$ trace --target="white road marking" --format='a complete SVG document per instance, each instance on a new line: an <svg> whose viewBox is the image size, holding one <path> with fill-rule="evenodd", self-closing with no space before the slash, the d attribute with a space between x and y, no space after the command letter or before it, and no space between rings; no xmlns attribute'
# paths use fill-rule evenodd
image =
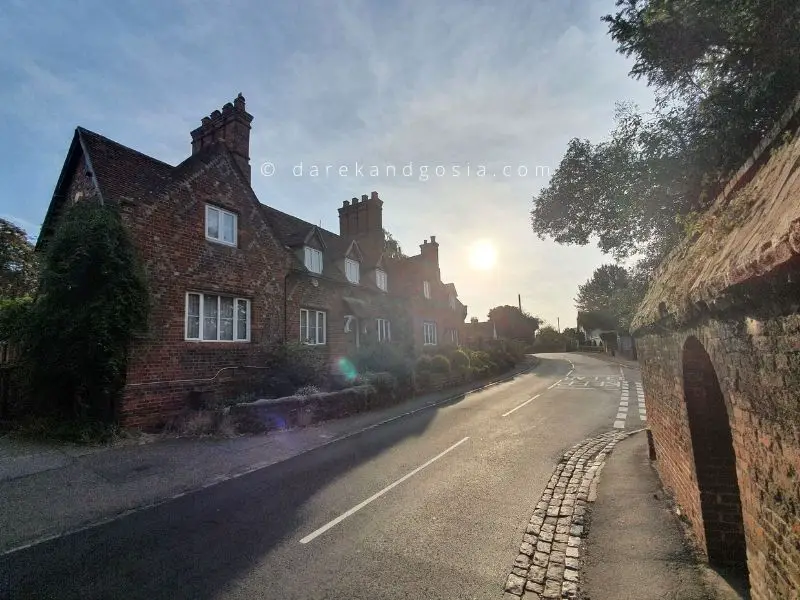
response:
<svg viewBox="0 0 800 600"><path fill-rule="evenodd" d="M624 429L625 427L625 422L621 420L617 420L616 422L615 420L613 427L617 429Z"/></svg>
<svg viewBox="0 0 800 600"><path fill-rule="evenodd" d="M505 417L509 415L523 407L537 398L542 394L537 394L529 399L518 406L503 414L502 417Z"/></svg>
<svg viewBox="0 0 800 600"><path fill-rule="evenodd" d="M627 412L620 412L616 415L616 419L626 419L627 417Z"/></svg>
<svg viewBox="0 0 800 600"><path fill-rule="evenodd" d="M431 464L467 441L469 437L464 438L414 470L387 486L380 491L368 498L339 516L300 540L300 544L306 544L312 541L319 536L324 533L386 493L401 483L405 481Z"/></svg>
<svg viewBox="0 0 800 600"><path fill-rule="evenodd" d="M628 407L629 406L629 402L625 400L620 402L620 406Z"/></svg>
<svg viewBox="0 0 800 600"><path fill-rule="evenodd" d="M551 389L559 384L564 380L562 379L549 386L547 389Z"/></svg>

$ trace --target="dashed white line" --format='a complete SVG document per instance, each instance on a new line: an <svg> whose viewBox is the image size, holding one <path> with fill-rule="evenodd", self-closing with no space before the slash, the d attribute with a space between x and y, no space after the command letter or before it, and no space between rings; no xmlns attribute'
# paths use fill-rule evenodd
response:
<svg viewBox="0 0 800 600"><path fill-rule="evenodd" d="M563 379L554 383L547 388L547 389L551 389L559 384L563 381Z"/></svg>
<svg viewBox="0 0 800 600"><path fill-rule="evenodd" d="M509 415L523 407L537 398L542 394L537 394L521 404L505 413L500 416L505 417Z"/></svg>
<svg viewBox="0 0 800 600"><path fill-rule="evenodd" d="M307 544L324 533L386 493L450 452L468 440L470 437L465 437L425 463L368 498L300 540L300 544Z"/></svg>

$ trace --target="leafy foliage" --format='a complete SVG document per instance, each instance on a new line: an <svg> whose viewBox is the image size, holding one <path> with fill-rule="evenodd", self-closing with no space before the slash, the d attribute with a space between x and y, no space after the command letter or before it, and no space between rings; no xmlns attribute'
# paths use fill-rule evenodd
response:
<svg viewBox="0 0 800 600"><path fill-rule="evenodd" d="M769 0L617 0L618 12L604 17L619 52L634 59L632 77L645 78L656 94L656 107L646 116L629 104L618 107L616 126L607 141L594 144L587 140L573 139L550 183L534 198L531 216L535 233L568 244L588 244L596 235L599 247L618 259L644 253L641 268L648 273L685 233L687 215L704 212L724 183L742 163L800 90L800 3Z"/></svg>
<svg viewBox="0 0 800 600"><path fill-rule="evenodd" d="M390 258L406 258L398 241L393 237L391 233L384 229L383 231L384 237L384 254Z"/></svg>
<svg viewBox="0 0 800 600"><path fill-rule="evenodd" d="M34 397L40 405L68 417L108 422L114 420L116 407L125 381L128 351L136 333L141 332L146 324L149 302L144 275L138 264L135 250L118 215L113 209L88 203L78 203L67 211L46 248L38 295L31 308L24 343L29 383Z"/></svg>
<svg viewBox="0 0 800 600"><path fill-rule="evenodd" d="M31 295L35 292L38 275L38 266L33 246L23 229L4 219L0 219L0 297L13 298Z"/></svg>
<svg viewBox="0 0 800 600"><path fill-rule="evenodd" d="M439 354L432 357L430 361L430 368L432 372L443 374L449 374L451 370L451 364L449 359L443 355Z"/></svg>
<svg viewBox="0 0 800 600"><path fill-rule="evenodd" d="M543 327L538 331L533 348L535 352L561 352L565 351L568 341L566 337L551 326L548 325Z"/></svg>
<svg viewBox="0 0 800 600"><path fill-rule="evenodd" d="M23 341L30 314L32 303L31 297L25 296L26 297L8 298L0 298L0 341L7 341L17 345Z"/></svg>
<svg viewBox="0 0 800 600"><path fill-rule="evenodd" d="M540 323L540 319L520 310L519 307L508 305L493 307L488 313L488 317L490 321L494 322L498 337L509 339L516 339L520 340L533 341L536 331L539 327Z"/></svg>
<svg viewBox="0 0 800 600"><path fill-rule="evenodd" d="M596 269L591 278L579 287L578 296L575 300L579 313L579 318L587 328L615 329L627 330L647 288L647 274L641 268L629 270L614 264L606 264ZM592 325L589 321L596 321L598 325Z"/></svg>

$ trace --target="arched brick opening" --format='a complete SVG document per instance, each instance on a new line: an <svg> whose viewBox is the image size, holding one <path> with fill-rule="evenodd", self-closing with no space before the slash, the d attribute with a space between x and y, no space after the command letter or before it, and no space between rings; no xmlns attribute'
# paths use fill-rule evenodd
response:
<svg viewBox="0 0 800 600"><path fill-rule="evenodd" d="M698 483L707 553L710 565L737 572L746 576L747 572L745 539L741 504L731 430L725 401L711 360L701 343L691 336L684 345L683 358L683 373L684 393L693 450L695 469Z"/></svg>

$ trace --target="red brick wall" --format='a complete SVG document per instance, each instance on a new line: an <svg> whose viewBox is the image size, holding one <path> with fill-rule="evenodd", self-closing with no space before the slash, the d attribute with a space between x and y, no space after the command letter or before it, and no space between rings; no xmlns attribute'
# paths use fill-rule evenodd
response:
<svg viewBox="0 0 800 600"><path fill-rule="evenodd" d="M220 154L183 183L154 199L138 199L120 206L123 218L130 230L146 270L152 306L147 337L136 342L130 357L126 390L121 410L124 424L131 426L150 426L159 424L186 405L189 392L198 387L223 389L218 374L221 369L246 365L258 366L262 361L266 345L281 338L283 324L283 283L287 265L287 255L264 222L256 202L238 174L233 169L226 156ZM185 340L185 296L188 291L207 292L243 297L251 300L251 342L201 342ZM205 206L207 202L238 214L238 243L235 248L205 240Z"/></svg>
<svg viewBox="0 0 800 600"><path fill-rule="evenodd" d="M690 336L696 337L709 356L721 388L731 430L745 534L751 591L754 600L796 598L800 585L800 406L800 314L763 320L709 321L702 325L681 332L645 335L637 339L649 423L657 455L656 466L666 488L672 493L691 526L700 549L706 552L707 544L692 438L684 395L684 345ZM716 532L735 537L735 523L727 523L724 515L711 528Z"/></svg>

